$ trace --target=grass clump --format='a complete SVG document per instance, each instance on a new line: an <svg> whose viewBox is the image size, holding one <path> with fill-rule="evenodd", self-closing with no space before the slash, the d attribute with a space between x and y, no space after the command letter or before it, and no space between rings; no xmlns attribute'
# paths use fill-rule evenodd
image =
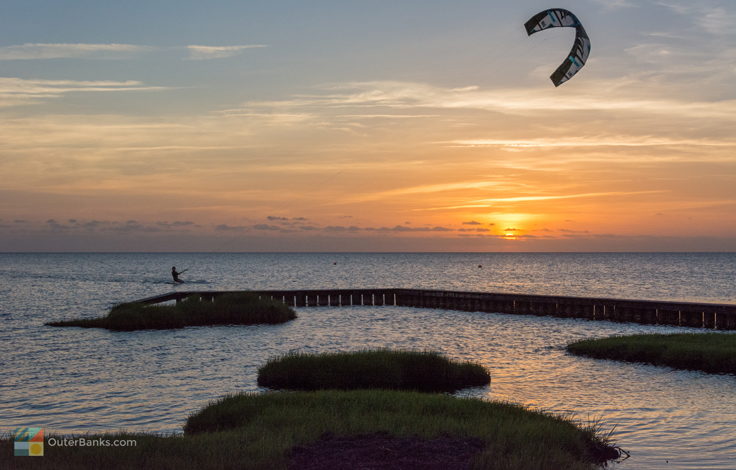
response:
<svg viewBox="0 0 736 470"><path fill-rule="evenodd" d="M468 387L489 385L491 376L482 366L467 362L454 362L435 352L375 350L366 351L312 354L291 354L268 361L258 372L258 385L276 389L307 390L334 389L346 390L370 388L412 390L426 392L449 392Z"/></svg>
<svg viewBox="0 0 736 470"><path fill-rule="evenodd" d="M315 443L325 436L361 436L381 433L401 438L416 436L425 439L440 439L444 436L483 440L479 451L472 456L471 468L515 470L547 469L592 470L602 462L618 457L618 452L594 426L582 427L569 419L535 411L516 405L455 397L447 395L400 391L374 390L242 394L225 397L188 418L183 435L159 436L148 434L86 435L86 439L135 439L137 445L124 447L53 447L46 444L43 458L12 457L12 438L0 438L0 468L74 470L82 468L104 468L108 470L139 468L153 468L165 470L214 469L287 469L294 448Z"/></svg>
<svg viewBox="0 0 736 470"><path fill-rule="evenodd" d="M197 295L192 295L175 305L148 305L140 303L127 303L114 306L105 317L93 319L83 319L45 323L51 326L71 326L91 328L105 328L117 331L128 331L146 329L173 329L191 326L237 324L241 325L282 323L297 318L293 309L278 301L269 299L259 299L255 293L237 293L219 296L213 301L203 300Z"/></svg>
<svg viewBox="0 0 736 470"><path fill-rule="evenodd" d="M226 397L187 419L185 430L186 435L198 435L204 432L238 432L255 439L263 433L269 433L261 438L271 449L273 462L277 462L294 446L314 442L326 433L338 436L351 436L385 432L398 437L418 436L429 439L442 436L474 437L483 440L485 447L475 459L474 468L506 468L510 469L553 468L580 469L592 467L591 463L600 462L602 449L608 449L608 443L592 428L582 429L569 420L534 411L515 405L416 392L377 390L331 391L243 394Z"/></svg>
<svg viewBox="0 0 736 470"><path fill-rule="evenodd" d="M668 366L679 369L698 370L713 373L729 373L736 374L736 334L705 333L703 334L676 334L660 335L656 334L621 336L580 341L568 345L567 350L571 353L595 358L637 362Z"/></svg>

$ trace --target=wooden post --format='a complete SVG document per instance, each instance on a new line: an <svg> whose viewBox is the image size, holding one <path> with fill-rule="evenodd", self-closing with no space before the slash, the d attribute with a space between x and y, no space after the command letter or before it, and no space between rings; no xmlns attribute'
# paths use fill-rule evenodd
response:
<svg viewBox="0 0 736 470"><path fill-rule="evenodd" d="M251 291L261 299L279 299L285 304L295 307L361 305L383 306L388 305L427 308L442 308L451 310L544 315L618 321L631 321L646 324L674 325L723 330L736 330L736 304L704 304L681 302L621 300L600 298L586 298L555 296L450 291L423 289L321 289L312 291L298 290L277 290ZM194 296L201 302L210 302L229 291L173 292L137 301L150 305L173 301L178 305L189 296ZM360 294L360 301L353 296ZM332 302L335 295L337 302Z"/></svg>

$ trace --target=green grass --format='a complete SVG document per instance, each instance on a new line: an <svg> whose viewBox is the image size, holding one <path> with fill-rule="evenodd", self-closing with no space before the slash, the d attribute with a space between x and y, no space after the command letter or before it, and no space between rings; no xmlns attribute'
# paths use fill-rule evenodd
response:
<svg viewBox="0 0 736 470"><path fill-rule="evenodd" d="M140 303L127 303L113 307L107 316L94 319L83 319L45 323L51 326L70 326L90 328L105 328L117 331L128 331L146 329L172 329L190 326L234 324L270 324L281 323L297 318L294 310L280 302L268 299L259 299L257 295L250 293L220 295L213 301L200 301L200 296L191 296L176 305L147 305Z"/></svg>
<svg viewBox="0 0 736 470"><path fill-rule="evenodd" d="M344 390L373 388L422 391L427 392L449 392L468 387L489 385L491 379L490 374L481 366L473 363L452 361L438 353L431 352L377 350L314 354L291 354L270 360L258 370L258 385L276 389L305 390L336 389Z"/></svg>
<svg viewBox="0 0 736 470"><path fill-rule="evenodd" d="M567 349L570 353L597 358L646 363L668 366L679 369L699 370L714 373L729 373L736 374L736 335L730 334L707 333L703 334L684 334L616 336L607 338L579 341L568 345Z"/></svg>
<svg viewBox="0 0 736 470"><path fill-rule="evenodd" d="M62 448L46 446L44 458L12 457L12 440L0 441L0 468L39 469L52 468L60 470L103 468L107 470L138 468L175 469L286 469L288 453L292 447L312 443L328 431L339 437L385 432L395 436L433 438L445 435L480 438L487 445L475 460L473 468L505 470L550 469L587 470L595 468L605 450L612 451L605 439L594 427L580 427L571 420L534 411L519 406L443 395L384 390L284 392L227 396L188 418L183 436L159 437L141 434L121 435L113 437L138 439L137 447L116 448L82 447Z"/></svg>

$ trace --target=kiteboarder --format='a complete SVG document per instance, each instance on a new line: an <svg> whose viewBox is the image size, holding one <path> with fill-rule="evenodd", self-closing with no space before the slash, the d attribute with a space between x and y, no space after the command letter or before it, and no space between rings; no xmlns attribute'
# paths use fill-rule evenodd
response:
<svg viewBox="0 0 736 470"><path fill-rule="evenodd" d="M187 269L182 270L184 271L178 272L176 271L176 267L172 266L171 272L173 279L174 283L181 283L185 282L183 281L179 278L179 275L187 271Z"/></svg>

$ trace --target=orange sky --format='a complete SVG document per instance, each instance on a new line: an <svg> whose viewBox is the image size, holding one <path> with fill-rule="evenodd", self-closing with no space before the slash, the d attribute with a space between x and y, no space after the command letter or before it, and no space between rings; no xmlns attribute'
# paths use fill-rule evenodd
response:
<svg viewBox="0 0 736 470"><path fill-rule="evenodd" d="M266 32L231 41L236 47L129 45L130 38L101 37L85 46L72 37L59 44L24 44L7 39L0 52L5 71L0 78L0 172L0 240L7 250L288 250L616 251L623 250L736 250L736 102L733 33L715 23L687 22L686 5L658 7L672 17L646 29L626 22L640 7L577 2L594 46L589 63L573 80L555 89L547 78L569 47L570 36L552 31L547 39L526 36L521 25L530 11L516 12L505 6L510 21L483 44L465 38L460 4L442 40L433 36L432 46L469 44L448 66L410 53L422 31L395 38L397 51L377 44L387 57L369 55L373 49L356 42L366 56L360 66L344 62L329 37L308 39L326 52L322 61L302 51L278 49ZM733 5L714 2L711 7L735 18ZM482 56L507 59L501 69ZM612 33L625 25L629 34ZM612 15L608 25L601 14Z"/></svg>

